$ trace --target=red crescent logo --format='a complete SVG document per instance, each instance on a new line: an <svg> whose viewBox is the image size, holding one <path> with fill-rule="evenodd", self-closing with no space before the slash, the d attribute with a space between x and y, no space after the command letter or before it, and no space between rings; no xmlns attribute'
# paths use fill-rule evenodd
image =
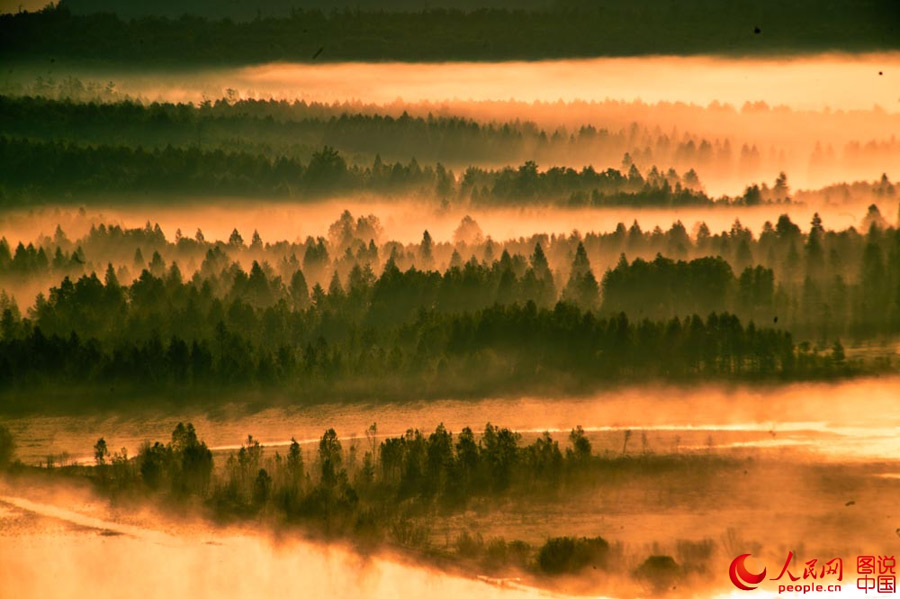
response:
<svg viewBox="0 0 900 599"><path fill-rule="evenodd" d="M749 553L738 556L732 561L729 569L729 573L732 583L739 589L747 591L753 590L765 579L766 573L766 568L763 568L762 572L758 574L754 574L748 571L745 565L745 561L750 555Z"/></svg>

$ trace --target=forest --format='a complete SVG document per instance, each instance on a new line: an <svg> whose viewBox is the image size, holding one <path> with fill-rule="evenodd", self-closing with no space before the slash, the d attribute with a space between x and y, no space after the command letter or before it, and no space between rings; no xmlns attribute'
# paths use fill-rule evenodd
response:
<svg viewBox="0 0 900 599"><path fill-rule="evenodd" d="M516 119L502 121L456 116L437 106L438 115L415 103L396 106L226 98L196 103L151 102L120 95L111 81L103 89L73 78L58 81L38 78L33 84L0 96L0 153L10 172L0 183L0 202L8 206L64 203L119 203L152 195L164 203L221 196L307 201L346 195L394 201L397 197L443 205L605 207L751 206L771 203L858 204L877 202L894 192L888 175L900 154L900 142L893 139L867 139L876 112L798 113L777 109L677 106L606 103L570 106L611 125L541 126L535 121ZM803 127L803 139L788 155L736 131L751 130L776 131L795 126ZM658 124L712 117L725 120L725 129L698 134ZM860 132L858 136L815 141L805 138L822 128ZM826 186L792 189L785 169ZM839 167L869 178L838 183L828 174ZM629 120L628 113L650 120L643 125ZM537 118L551 106L532 106Z"/></svg>
<svg viewBox="0 0 900 599"><path fill-rule="evenodd" d="M307 160L311 153L327 145L354 159L370 161L377 155L390 160L417 160L455 165L512 163L530 160L619 161L627 153L642 164L654 159L673 165L700 165L733 158L728 140L708 139L685 132L681 140L630 122L628 127L610 129L584 125L570 132L565 127L543 128L532 121L487 121L442 114L410 115L423 108L410 104L397 116L388 107L228 98L195 103L149 102L135 98L123 98L113 81L95 89L94 83L73 79L59 80L39 78L16 95L0 95L0 128L7 137L41 141L61 141L83 145L124 145L149 149L169 146L251 152L273 158L280 156ZM735 149L739 169L750 170L761 160L759 147L748 146Z"/></svg>
<svg viewBox="0 0 900 599"><path fill-rule="evenodd" d="M142 196L161 206L213 195L306 203L347 196L388 201L409 197L440 210L540 206L607 208L775 206L833 198L846 203L874 202L855 227L828 230L817 213L806 233L785 214L755 234L736 219L728 231L714 232L701 221L690 231L677 219L667 230L622 222L612 231L576 231L496 240L484 235L474 218L463 217L451 239L434 239L424 226L419 243L391 241L377 215L344 213L325 230L304 239L262 239L258 232L234 229L227 239L208 240L201 229L167 238L157 223L134 229L100 219L79 239L60 228L36 239L0 240L0 381L4 411L30 410L40 403L63 410L124 401L120 389L169 391L201 403L217 389L278 389L309 401L377 395L381 400L533 392L576 393L639 381L797 381L889 372L894 366L890 353L875 349L900 331L900 235L879 207L897 202L896 187L888 178L839 184L820 190L793 190L782 171L771 185L750 182L741 195L711 197L694 169L657 168L653 160L754 169L761 157L756 146L742 146L735 165L729 140L667 133L635 123L627 127L542 128L530 121L487 121L450 115L400 115L372 106L226 98L197 104L154 102L119 97L113 82L98 90L74 80L35 82L37 94L0 95L0 161L9 166L0 184L1 203L7 207L142 201ZM543 166L529 158L539 155L617 157L618 168ZM53 391L64 387L92 396L86 405ZM454 162L457 172L438 161L420 163L413 153ZM383 161L380 150L399 156L396 147L414 156ZM35 387L46 390L37 403L24 392Z"/></svg>
<svg viewBox="0 0 900 599"><path fill-rule="evenodd" d="M74 14L63 3L35 12L0 15L0 58L21 60L84 60L177 66L186 64L249 64L278 61L471 61L667 54L731 53L740 55L839 50L860 52L898 48L895 25L898 7L890 0L829 0L826 5L812 0L793 2L722 3L711 0L684 2L657 0L634 3L619 0L598 6L589 2L566 3L553 10L482 9L471 11L437 8L418 12L298 9L281 18L258 18L250 21L212 20L188 15L172 18L151 16L127 20L110 13ZM639 23L641 35L632 34Z"/></svg>
<svg viewBox="0 0 900 599"><path fill-rule="evenodd" d="M6 138L36 142L63 142L81 147L120 146L150 151L168 148L249 153L272 160L286 158L306 162L324 146L335 148L350 164L371 165L377 155L385 161L406 163L413 158L423 164L439 164L462 173L469 166L492 166L524 163L607 166L628 170L632 163L643 171L660 168L708 173L712 176L737 175L744 184L799 164L819 175L840 167L849 170L880 168L890 171L900 158L900 142L877 123L892 117L876 111L807 112L749 102L741 107L718 105L703 107L681 103L646 105L639 102L572 102L568 107L576 117L562 125L546 118L559 106L535 103L458 103L452 106L411 103L387 106L350 102L332 103L245 98L246 90L224 89L226 97L194 103L156 101L120 90L115 81L40 76L18 85L7 83L0 97L0 130ZM797 130L798 147L776 150L762 141L787 127ZM705 120L721 121L720 129L694 131ZM734 133L747 130L767 133L761 138Z"/></svg>
<svg viewBox="0 0 900 599"><path fill-rule="evenodd" d="M606 597L612 599L734 598L761 571L760 597L803 577L869 591L876 582L851 569L859 556L889 556L896 546L900 489L900 98L900 4L895 0L98 0L0 0L0 456L0 595L26 599L63 596L95 599L312 597Z"/></svg>
<svg viewBox="0 0 900 599"><path fill-rule="evenodd" d="M541 171L532 160L520 166L492 170L471 166L458 179L441 164L421 166L414 158L406 164L383 162L378 155L370 166L349 165L340 153L328 146L314 152L307 163L284 157L272 159L249 152L216 150L204 151L194 147L147 150L116 146L81 147L59 142L33 142L0 137L0 159L11 169L0 186L0 201L8 205L39 203L68 197L80 202L115 193L144 193L185 194L200 197L218 195L287 198L323 198L341 194L410 195L445 203L460 201L489 205L558 204L573 206L659 206L733 204L755 205L762 203L790 201L785 189L749 188L742 197L710 199L701 189L699 180L692 170L681 176L672 169L662 174L655 166L644 175L632 162L625 173L612 168L599 172L588 166L579 170L558 166Z"/></svg>
<svg viewBox="0 0 900 599"><path fill-rule="evenodd" d="M879 372L895 367L889 355L855 359L845 346L876 344L900 332L900 235L873 206L867 218L868 232L826 230L818 216L806 234L785 215L757 237L739 224L714 236L703 224L692 237L679 222L667 230L642 231L637 223L608 232L499 241L484 237L476 220L466 217L451 241L436 242L426 230L417 245L385 241L378 217L343 214L323 237L265 243L255 231L249 244L236 229L227 241L207 241L202 232L168 241L158 225L129 229L101 224L80 239L70 240L63 230L28 245L0 241L0 282L50 281L51 289L32 301L5 293L0 297L0 372L7 410L27 407L19 390L56 384L99 385L105 382L143 388L273 387L293 389L305 396L347 396L376 392L384 398L408 396L493 394L548 388L584 391L605 383L641 380L800 380Z"/></svg>

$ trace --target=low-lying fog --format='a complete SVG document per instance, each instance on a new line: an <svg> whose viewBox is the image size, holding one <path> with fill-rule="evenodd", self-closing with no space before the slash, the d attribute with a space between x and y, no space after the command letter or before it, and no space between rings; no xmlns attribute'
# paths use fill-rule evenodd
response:
<svg viewBox="0 0 900 599"><path fill-rule="evenodd" d="M276 597L326 597L334 599L389 598L427 596L436 599L467 597L539 597L547 594L528 589L513 590L380 557L363 557L339 546L324 546L297 539L275 542L266 535L248 530L212 528L198 522L158 530L159 522L137 517L138 525L118 523L101 507L95 506L90 516L71 508L71 498L56 505L0 494L0 598L20 599L33 597L143 599L183 597L226 599ZM78 508L91 507L83 503Z"/></svg>
<svg viewBox="0 0 900 599"><path fill-rule="evenodd" d="M726 455L725 439L755 438L744 446L752 449L731 476L712 476L690 491L677 484L681 475L611 481L586 494L565 495L557 502L530 504L520 497L493 511L471 510L443 520L433 533L436 546L444 547L443 532L468 526L489 538L498 535L539 543L555 534L602 535L629 559L658 553L671 555L682 541L708 542L713 549L707 568L668 596L734 598L727 575L729 560L746 551L769 564L781 564L789 549L799 553L795 569L808 557L845 557L844 593L855 597L854 554L887 554L896 544L896 462L900 424L900 378L758 389L699 387L690 390L663 387L612 391L594 397L570 400L526 398L468 402L448 401L386 406L327 406L271 409L252 414L225 408L214 414L138 414L103 417L56 418L41 416L7 422L19 441L22 456L54 447L87 447L102 433L111 447L134 447L139 438L166 438L175 420L190 417L210 444L239 440L250 430L265 444L318 435L325 426L336 426L347 447L376 418L381 432L399 434L409 425L429 429L442 420L451 430L488 420L520 430L559 430L558 439L575 423L585 424L597 452L623 452L623 428L638 432L629 453L670 451L672 438L660 445L663 434L677 435L675 446ZM534 590L513 579L478 579L476 571L437 572L409 554L382 552L364 556L335 542L327 545L305 540L297 530L275 534L268 524L252 521L245 527L216 527L186 516L178 519L126 502L111 505L65 483L4 485L0 482L0 597L140 597L252 598L296 595L339 598L450 597L531 597L568 595ZM594 575L595 593L628 598L653 595L605 573ZM790 440L806 437L811 452L799 453ZM758 589L754 597L776 597L773 591ZM773 445L783 438L785 451L773 453ZM709 437L702 450L688 445Z"/></svg>
<svg viewBox="0 0 900 599"><path fill-rule="evenodd" d="M14 247L20 241L26 244L43 235L52 236L58 224L71 240L85 235L93 224L118 224L124 227L142 227L147 222L158 223L169 240L173 239L178 228L187 236L192 236L199 227L207 240L227 240L235 227L247 238L256 229L264 242L305 240L307 236L322 236L346 209L355 215L375 214L384 230L384 239L407 243L419 243L426 228L436 242L453 241L453 233L467 214L476 220L485 236L500 241L543 233L568 235L573 232L613 232L619 222L629 226L636 220L645 232L658 226L666 231L679 219L690 233L698 223L705 222L713 233L730 230L736 219L758 236L767 221L775 223L780 215L787 214L803 231L808 231L814 213L819 212L825 228L839 230L852 226L859 227L866 214L867 202L854 205L786 204L749 207L609 208L604 209L537 207L516 208L454 207L443 209L429 203L398 199L391 203L354 199L339 199L310 203L258 201L249 202L230 198L178 201L169 198L162 207L144 198L130 205L125 197L120 202L83 209L68 207L49 207L8 210L0 213L0 234ZM895 200L874 201L889 224L894 224L899 210Z"/></svg>
<svg viewBox="0 0 900 599"><path fill-rule="evenodd" d="M588 397L551 399L538 397L427 401L398 404L326 404L310 406L289 405L290 399L243 395L223 399L222 406L209 412L192 409L165 412L141 408L119 413L70 416L38 415L3 419L18 442L17 454L25 463L38 464L52 454L58 461L91 461L90 452L98 437L103 436L111 448L126 448L134 456L143 440L167 440L178 421L193 421L201 437L216 451L237 449L250 433L265 446L286 446L293 436L311 452L325 429L333 427L342 438L364 445L367 428L376 421L380 437L402 435L409 427L431 432L440 422L455 433L467 425L478 431L488 422L528 434L549 430L562 444L572 427L583 425L598 450L622 451L623 430L644 431L646 447L636 442L635 451L672 452L715 449L724 451L769 450L825 461L886 461L900 458L900 378L877 378L841 382L757 387L706 385L687 387L666 386L614 389ZM246 405L276 405L255 412Z"/></svg>
<svg viewBox="0 0 900 599"><path fill-rule="evenodd" d="M795 187L814 188L840 182L900 175L900 52L856 55L819 55L779 59L692 57L645 57L523 62L414 64L394 63L271 64L252 67L198 71L124 70L61 64L10 64L0 79L0 94L46 95L80 100L138 98L145 102L159 101L200 103L204 100L266 98L337 103L339 112L424 116L431 114L457 116L485 122L531 121L552 137L560 127L563 140L586 125L634 137L633 123L644 131L628 150L643 169L655 164L661 168L696 169L709 194L739 194L752 179L774 179L780 171L786 171ZM623 151L605 156L573 150L538 153L524 146L520 162L536 157L540 166L619 168ZM676 148L690 140L690 155L669 156L665 147ZM383 148L381 154L409 161L402 148ZM441 161L457 171L469 167L448 156ZM654 145L659 136L667 137L666 147ZM503 166L505 158L483 166Z"/></svg>
<svg viewBox="0 0 900 599"><path fill-rule="evenodd" d="M857 54L831 54L776 58L675 57L671 56L546 60L526 62L432 63L340 63L306 64L279 63L240 68L210 69L201 72L152 70L137 72L98 67L77 67L61 65L21 66L7 68L6 85L28 83L36 76L63 78L68 75L116 81L122 92L149 98L192 102L224 96L227 88L261 97L293 98L328 102L352 99L382 104L401 99L407 102L458 100L504 100L513 97L522 102L540 101L545 102L613 99L694 103L704 105L715 101L741 106L747 101L760 101L799 109L868 110L875 104L892 113L900 110L900 52Z"/></svg>

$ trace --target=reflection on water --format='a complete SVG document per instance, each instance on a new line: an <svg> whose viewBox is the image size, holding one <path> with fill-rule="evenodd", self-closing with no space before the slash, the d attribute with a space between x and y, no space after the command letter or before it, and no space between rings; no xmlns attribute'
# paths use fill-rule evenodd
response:
<svg viewBox="0 0 900 599"><path fill-rule="evenodd" d="M68 417L40 415L9 419L7 424L19 442L18 456L28 463L38 463L50 455L68 454L71 460L87 456L97 437L104 436L111 448L125 447L132 456L143 440L167 440L177 421L191 421L210 446L221 450L234 449L250 433L264 445L283 446L295 438L311 445L328 428L334 428L342 438L364 444L366 429L375 421L380 435L400 435L409 428L432 430L441 422L454 433L469 425L478 431L487 421L531 435L547 430L563 441L570 429L581 424L590 435L597 451L620 452L624 431L642 432L632 451L677 452L715 449L736 451L763 448L802 453L827 460L894 460L900 456L900 377L834 383L794 384L777 387L745 387L697 386L689 388L660 386L613 390L582 398L500 398L477 400L442 400L389 404L327 404L312 406L283 405L249 413L229 403L207 413L196 409L176 413L139 409L127 414Z"/></svg>

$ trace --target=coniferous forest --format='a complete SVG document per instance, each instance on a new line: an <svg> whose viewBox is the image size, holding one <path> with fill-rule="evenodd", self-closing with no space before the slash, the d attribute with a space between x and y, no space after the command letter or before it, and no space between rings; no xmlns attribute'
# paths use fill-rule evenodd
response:
<svg viewBox="0 0 900 599"><path fill-rule="evenodd" d="M890 556L896 547L900 416L900 103L900 13L890 0L781 2L512 0L363 1L255 0L251 2L67 0L39 7L29 0L21 8L0 7L0 406L0 597L278 597L299 593L339 597L460 596L726 597L754 587L773 596L819 593L809 583L852 588L857 555ZM844 559L841 578L821 565Z"/></svg>
<svg viewBox="0 0 900 599"><path fill-rule="evenodd" d="M271 386L329 395L377 393L392 397L423 395L516 393L532 387L571 385L570 391L585 391L599 384L657 378L676 381L704 379L783 380L838 377L892 369L891 358L853 359L844 347L879 343L900 329L900 280L896 268L900 239L875 207L867 214L869 233L826 230L817 215L806 234L784 214L757 237L738 223L715 236L702 224L693 239L679 222L667 230L642 231L637 222L610 232L524 238L502 242L485 239L476 220L466 216L456 229L454 242L435 242L426 229L419 244L384 240L383 226L375 215L354 217L348 210L320 236L301 242L264 242L257 231L246 241L236 228L227 241L207 241L201 230L169 240L158 226L130 229L100 224L82 238L70 239L63 229L28 246L0 240L0 279L9 283L49 282L50 288L22 310L13 295L3 294L2 369L7 391L44 385L112 382L141 387Z"/></svg>
<svg viewBox="0 0 900 599"><path fill-rule="evenodd" d="M127 5L119 3L125 18L116 14L115 3L91 10L90 3L74 1L35 12L3 16L0 25L4 56L39 59L51 58L178 65L187 60L196 64L243 64L264 62L325 60L330 61L377 60L387 61L504 60L664 54L820 52L838 49L858 52L897 49L896 28L897 7L888 0L868 0L863 3L831 0L825 6L809 0L787 4L767 0L761 3L726 5L709 0L687 3L656 0L635 4L621 0L598 6L589 1L558 2L524 11L515 5L466 9L452 6L416 11L391 11L388 3L361 12L358 3L330 8L290 6L287 11L262 18L262 5L250 20L236 21L224 14L207 14L182 4L171 10L171 16L129 15ZM640 20L642 35L634 35L631 28Z"/></svg>

